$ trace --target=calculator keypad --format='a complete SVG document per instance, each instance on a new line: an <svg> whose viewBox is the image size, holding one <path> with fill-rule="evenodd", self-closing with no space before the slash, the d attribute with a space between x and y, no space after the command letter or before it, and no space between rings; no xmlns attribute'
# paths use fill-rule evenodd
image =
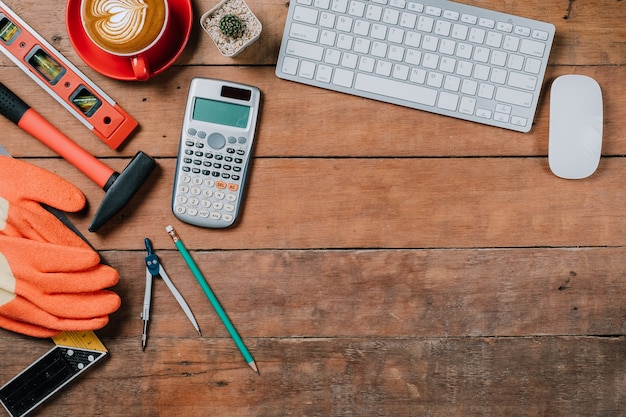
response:
<svg viewBox="0 0 626 417"><path fill-rule="evenodd" d="M247 157L247 137L224 136L220 133L208 133L189 128L181 150L174 203L174 212L184 220L196 224L217 227L226 227L233 223L237 215L243 178L245 174L245 164Z"/></svg>

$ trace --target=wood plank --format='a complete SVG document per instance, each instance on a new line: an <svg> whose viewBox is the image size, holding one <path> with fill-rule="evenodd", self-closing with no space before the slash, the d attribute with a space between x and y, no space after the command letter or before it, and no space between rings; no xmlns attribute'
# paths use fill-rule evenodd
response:
<svg viewBox="0 0 626 417"><path fill-rule="evenodd" d="M625 248L592 249L439 250L307 251L192 251L194 258L244 340L266 337L370 337L374 338L423 337L522 337L544 335L623 335L626 331L625 323L626 307L622 301L626 286L622 278L626 273ZM100 332L106 338L131 338L139 348L142 329L141 313L145 284L144 251L114 251L104 253L106 260L119 271L122 280L114 289L122 298L122 308L112 316L110 324ZM229 337L180 255L174 250L157 250L163 266L192 309L205 337ZM154 285L148 348L153 349L153 340L170 337L196 339L197 334L162 281L156 280Z"/></svg>
<svg viewBox="0 0 626 417"><path fill-rule="evenodd" d="M159 169L134 198L130 205L96 234L86 232L98 249L143 249L143 237L150 236L158 247L173 247L163 228L172 222L190 248L440 248L476 247L589 246L625 246L626 227L620 214L625 203L624 181L625 163L621 158L603 158L595 175L584 181L569 181L557 178L549 170L546 158L351 159L274 159L256 158L253 163L244 211L239 226L224 230L209 230L186 225L176 220L169 209L175 164L174 159L159 159ZM86 193L90 205L85 215L71 215L82 231L86 231L104 192L63 160L38 159L37 164L63 175ZM107 163L115 169L122 170L127 160L109 159Z"/></svg>
<svg viewBox="0 0 626 417"><path fill-rule="evenodd" d="M545 415L557 416L590 415L619 416L624 408L624 338L564 337L537 337L520 339L492 338L382 339L378 338L304 339L257 339L252 344L260 363L261 377L251 372L226 339L160 339L152 350L142 353L135 343L124 339L106 340L111 356L42 408L37 416L66 416L69 410L83 415L124 416L133 414L168 416L205 416L209 413L221 416L271 416L275 415L312 416L413 416L417 415L512 416ZM0 368L0 378L7 378L47 349L40 344L36 349L31 342L16 341L13 345L0 344L0 354L4 357L20 358L24 363Z"/></svg>

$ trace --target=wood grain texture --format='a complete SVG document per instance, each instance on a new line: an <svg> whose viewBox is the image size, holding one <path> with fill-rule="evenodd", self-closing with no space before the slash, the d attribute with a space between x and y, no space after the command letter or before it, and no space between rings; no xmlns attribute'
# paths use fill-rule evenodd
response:
<svg viewBox="0 0 626 417"><path fill-rule="evenodd" d="M552 22L557 31L533 130L525 135L278 80L274 72L288 5L286 0L247 0L263 24L262 38L235 59L223 58L196 22L184 53L170 70L144 83L107 79L84 64L72 48L65 29L64 9L58 1L6 0L23 18L141 123L139 129L117 152L109 149L2 55L2 81L63 132L115 170L121 171L139 149L156 158L159 167L131 203L96 235L86 231L104 192L68 163L3 118L0 143L15 156L60 174L86 194L89 207L70 217L122 277L115 288L124 303L99 333L111 356L39 410L37 416L93 415L104 416L623 416L626 409L626 302L626 220L623 213L626 201L626 24L626 3L616 0L462 1L474 5ZM169 207L187 87L193 77L214 77L256 85L263 91L262 111L243 216L236 228L218 231L195 228L176 221ZM547 164L550 85L557 76L573 73L591 75L602 86L604 98L604 138L600 168L591 178L568 182L552 175ZM199 337L162 281L155 281L147 351L141 351L145 237L150 237L164 267L195 313L203 334ZM169 223L175 226L260 367L260 377L250 371L163 228ZM53 346L50 340L38 340L0 330L0 385L10 379ZM197 18L217 2L192 0Z"/></svg>

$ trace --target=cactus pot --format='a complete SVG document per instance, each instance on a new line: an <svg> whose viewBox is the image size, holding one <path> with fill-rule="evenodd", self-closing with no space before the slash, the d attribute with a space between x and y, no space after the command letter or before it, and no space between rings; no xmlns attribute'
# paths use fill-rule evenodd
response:
<svg viewBox="0 0 626 417"><path fill-rule="evenodd" d="M203 28L211 37L221 54L228 57L234 57L259 38L262 29L262 25L258 19L247 5L244 0L223 0L206 13L202 15L200 24ZM225 34L220 30L220 22L226 15L234 15L238 17L242 24L242 29L238 36L233 37Z"/></svg>

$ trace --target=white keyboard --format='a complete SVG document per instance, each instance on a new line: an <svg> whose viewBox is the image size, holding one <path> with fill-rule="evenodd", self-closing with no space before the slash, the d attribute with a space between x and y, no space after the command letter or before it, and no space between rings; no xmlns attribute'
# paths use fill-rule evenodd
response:
<svg viewBox="0 0 626 417"><path fill-rule="evenodd" d="M555 31L554 25L521 17L443 0L291 0L276 69L277 77L314 86L522 132L528 132L531 128Z"/></svg>

